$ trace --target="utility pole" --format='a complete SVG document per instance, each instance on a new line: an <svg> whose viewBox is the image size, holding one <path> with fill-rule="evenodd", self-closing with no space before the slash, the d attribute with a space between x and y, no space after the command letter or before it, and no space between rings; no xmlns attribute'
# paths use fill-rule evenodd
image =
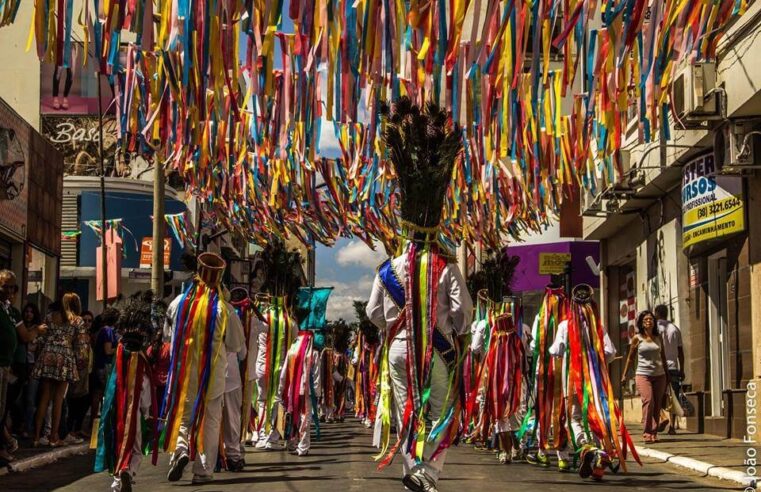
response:
<svg viewBox="0 0 761 492"><path fill-rule="evenodd" d="M163 165L158 158L154 164L153 203L153 210L152 259L151 288L154 294L155 299L163 299L164 281L164 211L165 179L163 170Z"/></svg>
<svg viewBox="0 0 761 492"><path fill-rule="evenodd" d="M100 186L101 218L101 257L102 279L103 307L104 312L108 305L108 279L106 229L107 231L106 212L105 177L105 170L103 150L103 115L101 91L101 72L97 71L97 89L98 105L99 127L99 148ZM119 271L116 275L120 275Z"/></svg>

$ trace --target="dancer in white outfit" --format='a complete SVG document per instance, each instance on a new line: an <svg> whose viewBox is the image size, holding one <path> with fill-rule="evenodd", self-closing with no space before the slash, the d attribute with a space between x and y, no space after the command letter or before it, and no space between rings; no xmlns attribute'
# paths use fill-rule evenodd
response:
<svg viewBox="0 0 761 492"><path fill-rule="evenodd" d="M381 456L388 450L392 394L399 440L380 464L386 466L400 447L404 458L404 486L416 492L435 491L446 457L446 449L454 440L459 431L461 411L458 387L450 387L450 377L459 382L458 336L466 334L470 326L472 302L459 269L447 257L436 242L444 197L455 161L461 156L461 141L446 112L432 104L420 109L404 96L396 102L392 110L384 109L387 116L384 139L399 180L402 206L401 212L407 240L401 255L383 264L378 271L367 308L368 318L384 332L384 356L381 362L381 392L378 410ZM424 438L422 449L413 443Z"/></svg>

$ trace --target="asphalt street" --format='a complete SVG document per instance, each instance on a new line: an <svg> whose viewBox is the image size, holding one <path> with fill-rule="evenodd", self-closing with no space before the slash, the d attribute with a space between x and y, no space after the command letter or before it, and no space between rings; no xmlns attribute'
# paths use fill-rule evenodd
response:
<svg viewBox="0 0 761 492"><path fill-rule="evenodd" d="M378 472L372 459L371 433L353 420L340 424L323 424L321 441L313 441L311 454L300 458L282 451L268 452L249 449L246 455L247 464L243 473L217 473L213 484L191 485L191 466L187 467L182 481L173 483L166 482L168 456L160 456L159 466L154 467L145 459L133 490L156 492L172 491L179 492L201 491L206 492L256 490L279 492L402 491L400 459L382 472ZM558 473L555 468L543 469L523 463L500 465L492 453L467 447L457 447L450 451L439 489L443 492L518 491L544 491L637 490L680 491L737 490L737 486L706 478L669 466L645 460L643 468L632 464L628 473L608 474L604 482L597 483L582 479L575 473ZM93 454L67 459L39 469L0 477L0 491L109 491L111 480L106 473L92 474Z"/></svg>

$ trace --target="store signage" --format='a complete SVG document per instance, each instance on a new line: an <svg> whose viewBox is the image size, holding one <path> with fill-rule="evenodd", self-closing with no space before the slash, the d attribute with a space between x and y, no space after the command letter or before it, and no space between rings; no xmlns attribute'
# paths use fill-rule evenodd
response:
<svg viewBox="0 0 761 492"><path fill-rule="evenodd" d="M745 229L744 216L744 206L741 177L719 176L713 153L709 153L694 159L686 164L683 169L682 192L682 217L683 249L700 243L738 233Z"/></svg>
<svg viewBox="0 0 761 492"><path fill-rule="evenodd" d="M539 253L539 274L544 275L549 275L553 274L558 275L563 274L565 271L566 264L571 261L571 253Z"/></svg>
<svg viewBox="0 0 761 492"><path fill-rule="evenodd" d="M142 239L141 248L139 268L152 268L153 240L151 237L146 237ZM166 268L170 262L172 239L170 238L164 238L164 256L163 263Z"/></svg>

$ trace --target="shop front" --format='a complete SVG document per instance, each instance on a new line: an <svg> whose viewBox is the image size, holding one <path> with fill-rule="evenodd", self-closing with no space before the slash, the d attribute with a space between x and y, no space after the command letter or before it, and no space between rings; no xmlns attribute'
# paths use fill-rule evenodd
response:
<svg viewBox="0 0 761 492"><path fill-rule="evenodd" d="M14 300L18 306L27 301L33 302L44 310L49 302L56 297L61 238L61 205L63 162L60 154L4 101L0 98L0 268L15 271L21 290Z"/></svg>
<svg viewBox="0 0 761 492"><path fill-rule="evenodd" d="M748 381L752 379L752 345L749 230L747 221L746 192L748 181L739 176L722 175L713 155L712 151L692 159L683 167L682 194L682 246L689 259L688 273L689 285L688 295L691 353L687 364L689 372L705 376L692 378L692 396L697 413L689 419L690 427L702 432L733 437L743 437L745 430L745 394Z"/></svg>

